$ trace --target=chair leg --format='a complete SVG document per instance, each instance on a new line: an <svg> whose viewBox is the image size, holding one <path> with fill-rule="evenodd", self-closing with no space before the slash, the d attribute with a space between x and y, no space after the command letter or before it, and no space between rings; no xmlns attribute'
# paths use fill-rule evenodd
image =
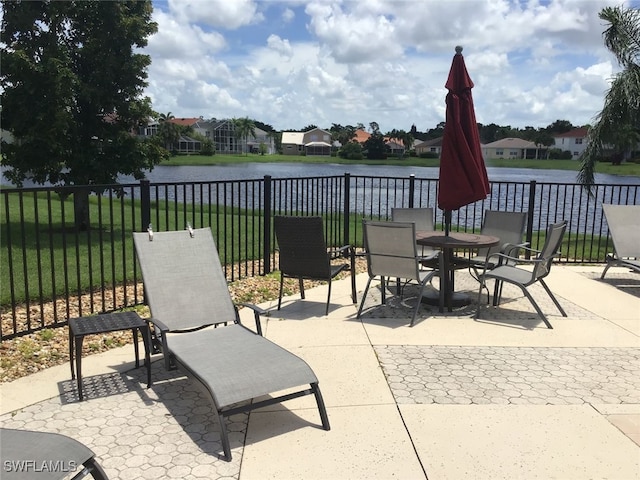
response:
<svg viewBox="0 0 640 480"><path fill-rule="evenodd" d="M331 294L332 284L331 278L330 280L329 278L328 285L328 296L326 305L325 316L328 315L329 311Z"/></svg>
<svg viewBox="0 0 640 480"><path fill-rule="evenodd" d="M224 459L227 461L231 461L232 457L230 447L229 439L224 414L219 411L218 416L220 427L220 434L222 446L223 447Z"/></svg>
<svg viewBox="0 0 640 480"><path fill-rule="evenodd" d="M320 390L318 383L311 384L311 388L315 396L322 424L324 430L329 431L330 427L329 421L324 402Z"/></svg>
<svg viewBox="0 0 640 480"><path fill-rule="evenodd" d="M357 318L360 318L364 303L372 280L370 276L365 287L365 288L357 314Z"/></svg>
<svg viewBox="0 0 640 480"><path fill-rule="evenodd" d="M542 319L545 324L549 329L553 329L552 325L551 325L546 316L542 311L535 300L533 298L526 288L521 286L520 288L533 306L538 314Z"/></svg>
<svg viewBox="0 0 640 480"><path fill-rule="evenodd" d="M281 272L280 286L279 291L279 296L277 310L280 310L281 306L281 302L283 294L283 286L284 276Z"/></svg>
<svg viewBox="0 0 640 480"><path fill-rule="evenodd" d="M481 303L482 297L482 292L485 281L484 277L479 277L480 284L479 289L477 303L477 309L474 318L477 319L479 318L481 309L482 307L482 301Z"/></svg>
<svg viewBox="0 0 640 480"><path fill-rule="evenodd" d="M83 466L88 470L92 477L96 480L109 480L106 474L94 457L90 458L90 459L83 463Z"/></svg>
<svg viewBox="0 0 640 480"><path fill-rule="evenodd" d="M352 252L351 257L350 271L351 277L352 300L353 304L357 304L356 280L356 278L355 256Z"/></svg>
<svg viewBox="0 0 640 480"><path fill-rule="evenodd" d="M301 299L305 299L304 283L302 278L300 276L299 281L299 287L301 295Z"/></svg>
<svg viewBox="0 0 640 480"><path fill-rule="evenodd" d="M567 314L559 303L556 298L546 284L543 279L540 279L540 282L554 303L558 309L564 317L567 317Z"/></svg>

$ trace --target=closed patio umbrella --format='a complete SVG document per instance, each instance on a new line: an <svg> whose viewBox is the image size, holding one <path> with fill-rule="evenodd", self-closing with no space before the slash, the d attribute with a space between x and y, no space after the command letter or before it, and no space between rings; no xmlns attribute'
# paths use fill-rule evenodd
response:
<svg viewBox="0 0 640 480"><path fill-rule="evenodd" d="M474 85L468 74L462 54L462 47L457 46L447 81L445 85L448 90L446 98L446 118L440 162L438 198L438 205L445 213L445 234L449 234L451 222L451 211L466 205L486 198L490 191L488 178L482 154L471 89Z"/></svg>

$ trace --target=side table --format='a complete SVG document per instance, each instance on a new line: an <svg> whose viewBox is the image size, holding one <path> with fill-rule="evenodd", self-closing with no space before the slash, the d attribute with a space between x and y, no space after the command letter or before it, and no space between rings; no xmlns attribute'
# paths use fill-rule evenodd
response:
<svg viewBox="0 0 640 480"><path fill-rule="evenodd" d="M106 333L123 330L132 330L136 364L137 369L139 365L138 330L142 333L145 351L145 364L147 368L147 388L151 387L151 364L150 360L151 338L150 329L148 323L142 320L136 312L127 311L75 318L69 318L69 351L72 380L76 378L74 370L74 349L75 351L75 364L77 373L77 382L79 401L83 400L82 372L81 367L83 339L86 335Z"/></svg>

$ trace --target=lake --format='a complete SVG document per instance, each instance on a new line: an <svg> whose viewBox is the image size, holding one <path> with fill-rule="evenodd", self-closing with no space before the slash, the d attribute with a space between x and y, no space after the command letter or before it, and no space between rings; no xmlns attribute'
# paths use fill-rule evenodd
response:
<svg viewBox="0 0 640 480"><path fill-rule="evenodd" d="M407 177L412 174L418 178L437 179L439 175L439 169L435 167L351 165L341 164L261 163L242 163L237 165L211 166L158 166L146 175L150 181L156 183L262 179L266 174L276 178L293 178L343 175L347 173L360 176ZM487 170L489 181L526 182L532 181L555 183L577 183L577 172L564 170L527 169L521 168L489 168ZM640 177L596 174L596 183L632 185L640 183ZM123 177L119 180L123 183L135 182L132 177Z"/></svg>

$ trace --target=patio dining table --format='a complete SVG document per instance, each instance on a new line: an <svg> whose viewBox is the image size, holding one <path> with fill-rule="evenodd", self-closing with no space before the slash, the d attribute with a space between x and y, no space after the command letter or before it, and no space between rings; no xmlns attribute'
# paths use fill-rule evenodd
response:
<svg viewBox="0 0 640 480"><path fill-rule="evenodd" d="M461 232L450 232L446 235L444 231L416 231L416 244L441 249L443 258L442 267L440 274L440 287L444 292L444 304L450 313L454 306L459 307L471 303L469 296L455 291L454 280L455 265L453 259L454 251L462 249L471 250L498 245L501 238L494 236ZM441 313L444 309L442 304L438 301Z"/></svg>

